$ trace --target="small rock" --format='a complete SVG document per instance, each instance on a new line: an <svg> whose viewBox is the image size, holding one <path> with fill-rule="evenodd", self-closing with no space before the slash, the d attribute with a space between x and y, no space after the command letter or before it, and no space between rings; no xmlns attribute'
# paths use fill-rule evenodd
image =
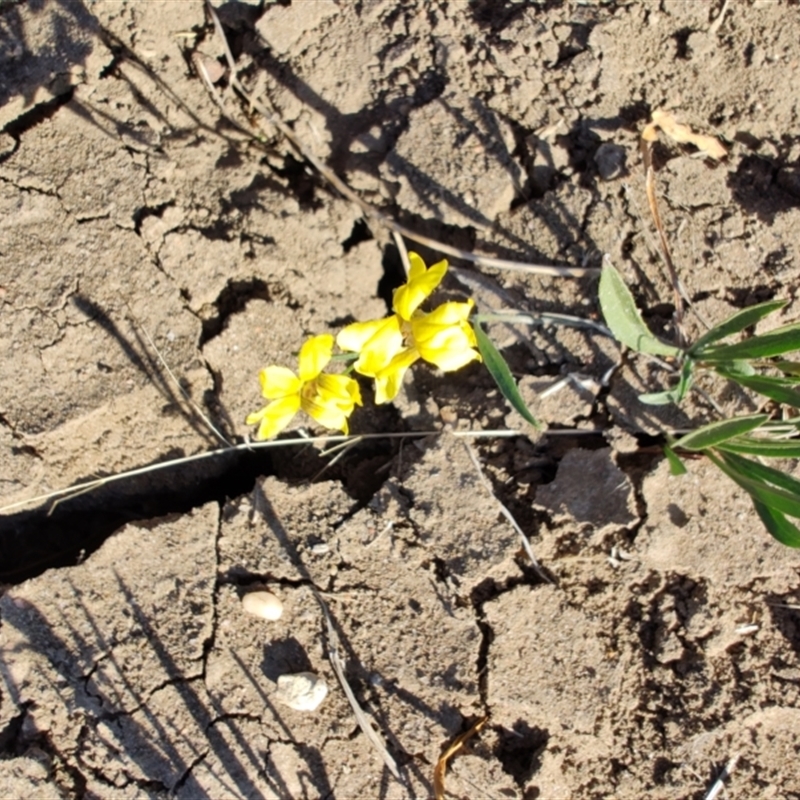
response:
<svg viewBox="0 0 800 800"><path fill-rule="evenodd" d="M328 691L327 685L323 678L309 672L301 672L299 673L279 676L277 680L277 690L275 696L278 701L291 708L300 711L313 711L318 708L327 695Z"/></svg>
<svg viewBox="0 0 800 800"><path fill-rule="evenodd" d="M242 600L242 604L245 611L250 614L272 621L280 619L283 609L281 600L269 591L254 591L245 594Z"/></svg>
<svg viewBox="0 0 800 800"><path fill-rule="evenodd" d="M607 181L618 177L623 173L625 166L625 151L621 146L611 143L603 143L597 149L594 158L599 173L602 179Z"/></svg>

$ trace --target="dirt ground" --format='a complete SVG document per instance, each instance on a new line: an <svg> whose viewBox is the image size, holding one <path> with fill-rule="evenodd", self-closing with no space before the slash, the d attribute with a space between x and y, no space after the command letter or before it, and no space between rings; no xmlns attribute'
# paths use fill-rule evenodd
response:
<svg viewBox="0 0 800 800"><path fill-rule="evenodd" d="M334 461L310 445L223 455L119 481L59 502L9 506L89 479L221 448L197 408L233 443L252 433L243 418L261 405L256 372L269 363L292 365L304 337L384 314L403 268L391 236L325 184L276 130L238 100L222 70L224 50L201 0L0 0L0 581L0 796L35 798L429 798L438 756L478 720L490 719L447 766L447 796L461 798L705 798L731 761L721 798L800 798L800 556L769 538L744 494L699 459L684 478L671 478L655 436L714 418L702 400L678 410L646 409L635 396L658 387L665 374L590 329L489 326L535 412L551 429L508 437L458 438L450 432L523 429L479 363L451 375L418 368L393 404L356 410L354 433L434 432L422 438L367 439ZM495 0L288 0L279 3L227 2L218 9L243 84L368 201L414 230L458 247L519 261L597 268L606 252L625 276L653 329L669 337L673 303L647 210L638 138L653 109L668 109L698 131L720 137L730 155L717 164L664 140L656 150L662 214L686 292L700 315L714 323L738 308L776 296L791 301L775 325L800 316L800 8L790 0L640 0L517 2ZM508 308L598 318L596 275L572 279L473 267L454 258L441 297L474 297L481 310ZM330 637L317 596L323 599L337 632L348 683L398 767L395 778L358 725L329 660ZM276 698L277 677L305 670L325 678L330 693L316 711L294 711ZM280 596L285 613L274 623L245 614L240 597L260 585ZM531 541L544 577L533 569L497 501L504 502ZM749 398L721 393L716 399L727 411L752 409ZM218 78L215 98L199 77L199 61ZM439 254L410 244L429 261Z"/></svg>

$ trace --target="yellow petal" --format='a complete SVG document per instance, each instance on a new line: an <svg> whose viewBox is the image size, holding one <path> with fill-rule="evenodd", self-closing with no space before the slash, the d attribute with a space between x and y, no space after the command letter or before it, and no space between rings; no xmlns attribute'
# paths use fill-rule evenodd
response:
<svg viewBox="0 0 800 800"><path fill-rule="evenodd" d="M416 254L408 254L411 266L408 282L395 290L393 297L393 308L402 320L409 321L412 315L421 304L437 287L441 282L447 270L448 264L445 259L425 270L420 269L425 266L421 258Z"/></svg>
<svg viewBox="0 0 800 800"><path fill-rule="evenodd" d="M320 402L319 397L312 399L302 398L302 409L310 416L321 425L329 429L340 430L347 430L347 418L348 414L334 404Z"/></svg>
<svg viewBox="0 0 800 800"><path fill-rule="evenodd" d="M411 321L411 329L414 342L419 345L438 346L430 344L435 337L441 337L443 331L460 330L467 340L470 347L475 347L477 342L474 332L470 324L466 321L471 307L471 303L448 303L444 304L429 314L422 314L418 312Z"/></svg>
<svg viewBox="0 0 800 800"><path fill-rule="evenodd" d="M343 350L354 352L360 352L369 340L380 330L386 325L391 323L392 319L396 321L396 317L393 316L371 321L352 323L341 330L337 336L336 341L337 345ZM397 329L399 334L399 323Z"/></svg>
<svg viewBox="0 0 800 800"><path fill-rule="evenodd" d="M266 399L273 400L295 394L299 393L302 384L292 371L285 367L272 365L263 369L259 373L259 377L262 393Z"/></svg>
<svg viewBox="0 0 800 800"><path fill-rule="evenodd" d="M440 325L453 325L467 320L474 306L474 301L470 299L465 302L445 302L429 313L418 312L412 321L412 325L419 320L423 320L431 324Z"/></svg>
<svg viewBox="0 0 800 800"><path fill-rule="evenodd" d="M460 369L472 361L480 361L481 357L479 353L471 348L455 347L420 352L422 358L445 372L451 372Z"/></svg>
<svg viewBox="0 0 800 800"><path fill-rule="evenodd" d="M407 348L394 357L388 366L379 372L375 377L375 400L376 404L388 403L395 398L399 391L406 371L421 355L413 348Z"/></svg>
<svg viewBox="0 0 800 800"><path fill-rule="evenodd" d="M259 428L256 434L256 439L261 440L270 439L282 431L289 423L300 408L300 397L298 393L290 396L275 400L259 411L249 415L246 420L247 424L254 424L259 423Z"/></svg>
<svg viewBox="0 0 800 800"><path fill-rule="evenodd" d="M428 326L425 331L428 336L422 341L415 339L415 345L423 359L435 365L444 371L454 371L475 360L481 360L478 352L472 348L475 343L475 337L471 327L466 322L459 325L445 326Z"/></svg>
<svg viewBox="0 0 800 800"><path fill-rule="evenodd" d="M387 365L402 348L403 344L403 338L400 327L400 321L396 314L392 316L378 322L382 324L376 326L371 323L358 323L354 325L371 326L372 336L361 344L359 349L360 355L353 368L361 374L372 377ZM363 336L363 331L355 331L352 341Z"/></svg>
<svg viewBox="0 0 800 800"><path fill-rule="evenodd" d="M408 253L409 263L409 272L408 276L409 282L413 281L424 275L427 269L423 259L414 251Z"/></svg>
<svg viewBox="0 0 800 800"><path fill-rule="evenodd" d="M359 386L355 380L344 375L336 375L322 374L316 379L316 384L321 401L325 403L334 402L343 410L350 412L355 404L362 405Z"/></svg>
<svg viewBox="0 0 800 800"><path fill-rule="evenodd" d="M302 346L299 355L299 377L304 383L312 380L319 375L331 359L334 340L333 336L329 334L323 334L309 338Z"/></svg>

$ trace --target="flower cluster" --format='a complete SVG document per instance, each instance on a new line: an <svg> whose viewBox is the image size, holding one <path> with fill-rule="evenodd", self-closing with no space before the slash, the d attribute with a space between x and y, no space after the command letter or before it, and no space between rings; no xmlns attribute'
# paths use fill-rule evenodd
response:
<svg viewBox="0 0 800 800"><path fill-rule="evenodd" d="M465 302L445 302L431 312L424 312L419 308L441 282L447 271L447 262L443 260L428 269L420 256L409 252L410 268L408 282L395 290L393 297L393 314L385 318L347 325L336 337L336 343L341 350L354 354L352 370L375 381L375 403L389 403L399 392L405 371L420 358L446 372L456 370L471 362L480 360L475 333L468 320L474 305L472 299ZM310 338L300 350L298 376L285 367L271 366L260 371L262 395L271 402L265 407L247 417L247 424L259 424L257 439L267 439L276 435L287 426L297 411L302 410L326 428L348 432L348 416L361 401L358 383L344 374L326 374L322 372L331 360L334 338L328 334Z"/></svg>
<svg viewBox="0 0 800 800"><path fill-rule="evenodd" d="M260 410L249 415L246 420L247 425L259 424L256 439L268 439L275 436L286 427L297 412L302 410L323 426L330 429L348 431L348 418L356 404L361 405L360 389L356 381L346 375L326 374L322 372L331 360L334 340L328 333L309 338L301 348L298 361L299 377L287 368L273 365L260 370L259 377L263 396L272 402Z"/></svg>

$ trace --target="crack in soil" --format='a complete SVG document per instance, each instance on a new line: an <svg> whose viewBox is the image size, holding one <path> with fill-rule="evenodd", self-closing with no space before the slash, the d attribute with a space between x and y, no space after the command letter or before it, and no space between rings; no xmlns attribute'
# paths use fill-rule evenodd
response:
<svg viewBox="0 0 800 800"><path fill-rule="evenodd" d="M185 513L212 500L224 503L227 497L236 497L249 491L257 478L272 473L272 458L263 451L219 452L214 458L168 468L151 475L135 476L126 481L96 488L91 493L61 499L57 505L46 504L34 509L0 517L0 580L17 583L40 574L49 568L74 565L82 552L87 558L112 534L127 523L177 513Z"/></svg>

